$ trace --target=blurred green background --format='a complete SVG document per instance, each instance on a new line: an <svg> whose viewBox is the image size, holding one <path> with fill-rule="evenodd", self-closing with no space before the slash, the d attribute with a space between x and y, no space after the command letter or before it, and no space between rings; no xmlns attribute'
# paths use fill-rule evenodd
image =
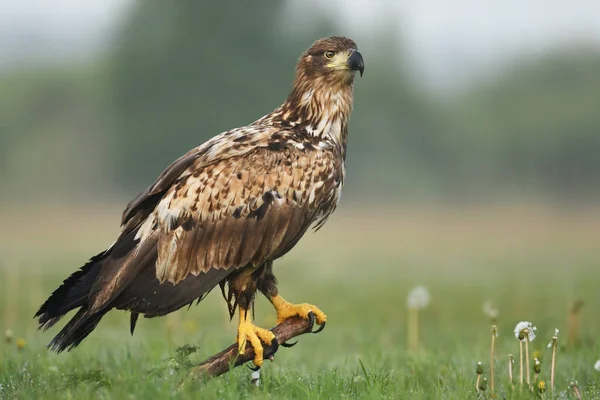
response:
<svg viewBox="0 0 600 400"><path fill-rule="evenodd" d="M31 24L9 24L18 32L3 39L8 43L0 70L0 174L3 184L1 199L10 202L53 200L64 202L128 198L144 188L170 161L219 132L251 122L279 105L289 92L296 58L316 38L337 33L355 38L366 59L366 75L355 84L355 108L351 124L345 202L454 204L462 202L543 202L575 205L597 203L600 187L600 38L568 34L573 27L539 28L538 42L511 42L506 46L492 35L503 25L496 37L520 28L518 18L496 21L487 28L473 17L470 36L479 35L482 39L473 43L451 32L445 37L442 22L437 37L414 27L422 10L400 9L387 2L315 3L264 1L259 6L252 3L179 1L107 2L105 6L75 6L73 2L62 0L46 15L66 14L45 31ZM86 29L85 19L76 24L77 13L100 13L104 29ZM435 16L445 12L434 0L428 4ZM544 8L531 19L544 27ZM43 10L30 13L44 19ZM554 41L557 32L565 37Z"/></svg>

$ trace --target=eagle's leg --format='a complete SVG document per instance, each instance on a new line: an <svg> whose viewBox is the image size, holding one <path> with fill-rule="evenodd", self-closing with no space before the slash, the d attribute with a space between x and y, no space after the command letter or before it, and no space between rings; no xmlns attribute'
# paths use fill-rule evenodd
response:
<svg viewBox="0 0 600 400"><path fill-rule="evenodd" d="M247 342L250 342L255 354L253 361L256 367L260 367L263 362L263 346L261 341L270 346L275 336L270 330L258 327L252 322L251 314L251 310L239 306L239 320L237 338L238 350L239 354L244 354Z"/></svg>
<svg viewBox="0 0 600 400"><path fill-rule="evenodd" d="M255 270L252 266L242 270L229 281L230 287L233 293L239 312L239 321L237 333L238 354L245 354L246 344L249 342L253 349L255 355L253 361L256 367L260 367L263 362L263 343L270 346L275 338L273 332L263 328L258 327L252 322L254 300L256 289L256 278L254 274Z"/></svg>
<svg viewBox="0 0 600 400"><path fill-rule="evenodd" d="M277 325L285 320L292 317L299 317L308 320L314 320L320 327L317 332L323 328L327 320L327 316L317 306L308 303L294 304L287 301L279 295L277 287L277 281L272 272L272 264L267 264L260 272L257 282L258 289L267 297L274 307L277 313Z"/></svg>

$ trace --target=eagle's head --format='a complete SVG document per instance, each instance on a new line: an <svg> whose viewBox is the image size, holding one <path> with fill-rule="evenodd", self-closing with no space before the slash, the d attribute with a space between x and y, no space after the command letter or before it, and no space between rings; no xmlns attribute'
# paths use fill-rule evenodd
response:
<svg viewBox="0 0 600 400"><path fill-rule="evenodd" d="M353 81L357 70L362 76L364 69L364 62L355 42L349 38L338 36L333 36L320 39L313 43L301 56L297 65L293 88L286 101L271 113L260 119L254 124L269 124L280 126L298 128L299 132L315 137L328 138L338 146L345 158L348 121L352 110L353 98Z"/></svg>
<svg viewBox="0 0 600 400"><path fill-rule="evenodd" d="M361 77L364 70L364 62L361 53L357 50L357 46L355 42L349 38L338 36L333 36L320 39L316 41L303 53L298 62L296 70L296 79L304 80L315 81L331 85L348 85L352 83L354 78L355 72L359 70Z"/></svg>

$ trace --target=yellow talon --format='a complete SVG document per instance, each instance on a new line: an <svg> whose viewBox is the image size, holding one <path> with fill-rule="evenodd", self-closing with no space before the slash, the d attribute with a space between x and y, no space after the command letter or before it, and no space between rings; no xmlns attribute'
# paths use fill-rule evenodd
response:
<svg viewBox="0 0 600 400"><path fill-rule="evenodd" d="M317 307L308 303L294 304L288 302L280 296L278 295L269 299L275 308L277 313L277 324L278 324L289 318L297 316L306 319L310 319L309 315L311 311L315 318L315 322L319 325L323 325L327 320L327 316Z"/></svg>
<svg viewBox="0 0 600 400"><path fill-rule="evenodd" d="M270 331L266 329L258 327L254 325L247 310L240 307L239 312L240 318L238 326L238 333L237 337L238 349L238 353L241 355L245 353L246 345L248 340L254 351L255 356L253 361L256 367L260 367L263 362L263 354L264 356L262 341L267 345L271 345L275 335Z"/></svg>

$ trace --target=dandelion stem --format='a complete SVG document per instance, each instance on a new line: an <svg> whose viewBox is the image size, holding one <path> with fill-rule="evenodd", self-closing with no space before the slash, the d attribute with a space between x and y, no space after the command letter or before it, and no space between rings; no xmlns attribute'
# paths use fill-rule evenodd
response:
<svg viewBox="0 0 600 400"><path fill-rule="evenodd" d="M408 344L409 350L414 352L418 351L419 345L419 321L418 308L414 307L409 307L409 319Z"/></svg>
<svg viewBox="0 0 600 400"><path fill-rule="evenodd" d="M519 346L520 346L519 350L520 368L520 384L522 387L523 383L523 342L521 341L519 341Z"/></svg>
<svg viewBox="0 0 600 400"><path fill-rule="evenodd" d="M480 380L481 376L479 373L477 376L475 387L477 392L481 391L480 390Z"/></svg>
<svg viewBox="0 0 600 400"><path fill-rule="evenodd" d="M524 330L525 336L525 348L526 368L526 377L528 386L531 390L530 370L529 357L529 331L530 330L526 329Z"/></svg>
<svg viewBox="0 0 600 400"><path fill-rule="evenodd" d="M580 400L582 399L581 393L578 387L578 385L576 381L574 381L570 384L576 398Z"/></svg>
<svg viewBox="0 0 600 400"><path fill-rule="evenodd" d="M509 379L512 386L513 383L513 358L512 354L509 354L508 367Z"/></svg>
<svg viewBox="0 0 600 400"><path fill-rule="evenodd" d="M567 346L570 348L574 346L578 343L579 339L579 327L580 329L579 313L584 304L582 300L576 300L573 304L570 310L568 320L568 327Z"/></svg>
<svg viewBox="0 0 600 400"><path fill-rule="evenodd" d="M494 352L495 338L497 333L497 329L496 325L492 325L492 337L491 341L490 360L490 391L493 395L494 391Z"/></svg>
<svg viewBox="0 0 600 400"><path fill-rule="evenodd" d="M554 384L555 370L556 354L557 340L557 336L553 336L552 350L551 371L551 379L550 383L551 387L551 390L554 391Z"/></svg>

